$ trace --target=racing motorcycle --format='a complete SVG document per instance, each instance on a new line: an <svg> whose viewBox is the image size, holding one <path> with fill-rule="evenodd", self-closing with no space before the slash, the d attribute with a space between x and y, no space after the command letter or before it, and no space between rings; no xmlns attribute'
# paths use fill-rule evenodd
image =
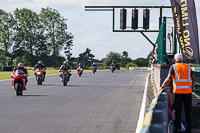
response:
<svg viewBox="0 0 200 133"><path fill-rule="evenodd" d="M111 72L113 73L115 71L115 67L113 66L111 66Z"/></svg>
<svg viewBox="0 0 200 133"><path fill-rule="evenodd" d="M38 85L42 85L42 83L44 80L44 78L43 69L37 68L35 71L36 80Z"/></svg>
<svg viewBox="0 0 200 133"><path fill-rule="evenodd" d="M95 66L93 66L92 69L93 74L95 74L96 70L97 72L97 67Z"/></svg>
<svg viewBox="0 0 200 133"><path fill-rule="evenodd" d="M68 80L69 82L68 73L70 72L66 71L63 71L62 74L62 78L63 86L67 86Z"/></svg>
<svg viewBox="0 0 200 133"><path fill-rule="evenodd" d="M77 69L77 71L80 78L83 73L83 69L80 65Z"/></svg>
<svg viewBox="0 0 200 133"><path fill-rule="evenodd" d="M21 97L23 94L24 89L25 85L25 76L23 71L21 70L16 70L13 75L13 88L15 89L17 97L18 96L20 95Z"/></svg>

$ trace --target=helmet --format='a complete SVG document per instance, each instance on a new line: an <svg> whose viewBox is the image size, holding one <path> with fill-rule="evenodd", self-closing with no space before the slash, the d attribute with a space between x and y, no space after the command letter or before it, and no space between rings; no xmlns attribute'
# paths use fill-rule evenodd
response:
<svg viewBox="0 0 200 133"><path fill-rule="evenodd" d="M81 63L78 64L81 65Z"/></svg>
<svg viewBox="0 0 200 133"><path fill-rule="evenodd" d="M38 64L42 64L42 61L38 61Z"/></svg>
<svg viewBox="0 0 200 133"><path fill-rule="evenodd" d="M110 63L113 65L115 63Z"/></svg>
<svg viewBox="0 0 200 133"><path fill-rule="evenodd" d="M23 66L23 64L22 63L18 63L18 68L22 68Z"/></svg>
<svg viewBox="0 0 200 133"><path fill-rule="evenodd" d="M95 64L95 62L92 63Z"/></svg>
<svg viewBox="0 0 200 133"><path fill-rule="evenodd" d="M66 61L63 62L64 65L68 65L68 62Z"/></svg>

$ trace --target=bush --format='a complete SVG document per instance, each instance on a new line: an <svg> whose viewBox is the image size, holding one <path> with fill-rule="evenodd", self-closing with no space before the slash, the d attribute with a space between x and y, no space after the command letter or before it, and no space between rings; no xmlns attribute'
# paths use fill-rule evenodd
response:
<svg viewBox="0 0 200 133"><path fill-rule="evenodd" d="M129 67L137 67L139 66L134 63L130 63L130 61L126 66L127 69L129 69Z"/></svg>
<svg viewBox="0 0 200 133"><path fill-rule="evenodd" d="M110 67L106 66L104 67L97 67L97 70L101 70L110 69ZM87 68L90 70L92 70L92 67Z"/></svg>
<svg viewBox="0 0 200 133"><path fill-rule="evenodd" d="M20 62L24 64L22 65L31 66L31 63L29 57L30 56L24 55L21 57L19 56L14 59L13 62L14 67L15 66L19 65L17 64L20 63Z"/></svg>

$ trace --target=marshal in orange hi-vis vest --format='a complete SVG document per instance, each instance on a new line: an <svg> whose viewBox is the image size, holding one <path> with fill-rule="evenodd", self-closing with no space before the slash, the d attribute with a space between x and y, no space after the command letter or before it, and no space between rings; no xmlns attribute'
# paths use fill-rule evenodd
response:
<svg viewBox="0 0 200 133"><path fill-rule="evenodd" d="M182 94L190 94L192 91L192 86L191 71L191 66L190 68L189 64L183 63L177 63L173 65L174 73L174 75L172 75L173 81L173 93Z"/></svg>

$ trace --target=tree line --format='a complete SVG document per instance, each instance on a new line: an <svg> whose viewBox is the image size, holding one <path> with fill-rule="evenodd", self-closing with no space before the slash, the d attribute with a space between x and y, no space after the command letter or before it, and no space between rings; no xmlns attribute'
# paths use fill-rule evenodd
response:
<svg viewBox="0 0 200 133"><path fill-rule="evenodd" d="M129 56L127 51L123 51L122 53L114 52L110 51L106 56L106 57L100 60L96 59L95 60L95 55L90 52L92 51L88 48L86 48L85 52L79 54L79 57L75 58L76 57L72 57L70 60L71 63L74 62L76 62L76 64L70 64L75 68L78 63L82 63L82 65L86 68L90 67L94 61L95 62L96 62L98 66L98 63L100 67L107 67L111 65L111 63L114 63L118 69L121 67L129 68L130 67L149 67L150 65L147 58L138 58L134 60L132 60Z"/></svg>
<svg viewBox="0 0 200 133"><path fill-rule="evenodd" d="M83 66L87 68L91 66L92 62L97 62L103 66L110 66L111 62L115 63L117 68L121 67L140 66L148 66L148 59L140 58L133 60L128 56L128 52L125 51L121 53L113 52L112 51L107 54L105 58L101 59L102 60L95 59L95 55L91 53L91 51L88 47L84 52L79 54L79 57L73 57L71 52L73 44L73 40L74 36L69 32L67 30L67 19L61 16L61 14L56 10L48 7L46 8L42 8L40 12L38 13L25 8L21 9L16 8L16 10L12 13L4 11L0 9L0 60L8 60L9 57L13 66L16 66L19 62L23 62L24 66L33 66L40 60L47 66L53 67L57 67L61 65L64 60L69 60L69 62L74 68L80 62ZM64 54L64 58L60 53L61 50L64 50L65 56Z"/></svg>
<svg viewBox="0 0 200 133"><path fill-rule="evenodd" d="M132 67L149 67L150 65L147 58L138 58L134 60L132 60L129 56L127 51L123 51L122 53L114 52L110 51L106 56L106 57L101 60L103 61L105 66L110 66L111 63L114 63L118 69L121 67L127 68Z"/></svg>
<svg viewBox="0 0 200 133"><path fill-rule="evenodd" d="M0 9L0 60L6 60L9 58L11 58L13 64L15 65L19 62L23 62L27 66L32 66L40 60L47 66L59 66L65 59L69 59L72 55L71 50L72 45L73 47L73 40L74 36L69 32L67 30L67 22L66 24L67 19L61 16L61 14L56 10L48 7L46 8L42 8L40 12L38 13L25 8L21 9L16 8L16 10L12 13L4 11ZM60 51L64 48L65 57L61 56Z"/></svg>

